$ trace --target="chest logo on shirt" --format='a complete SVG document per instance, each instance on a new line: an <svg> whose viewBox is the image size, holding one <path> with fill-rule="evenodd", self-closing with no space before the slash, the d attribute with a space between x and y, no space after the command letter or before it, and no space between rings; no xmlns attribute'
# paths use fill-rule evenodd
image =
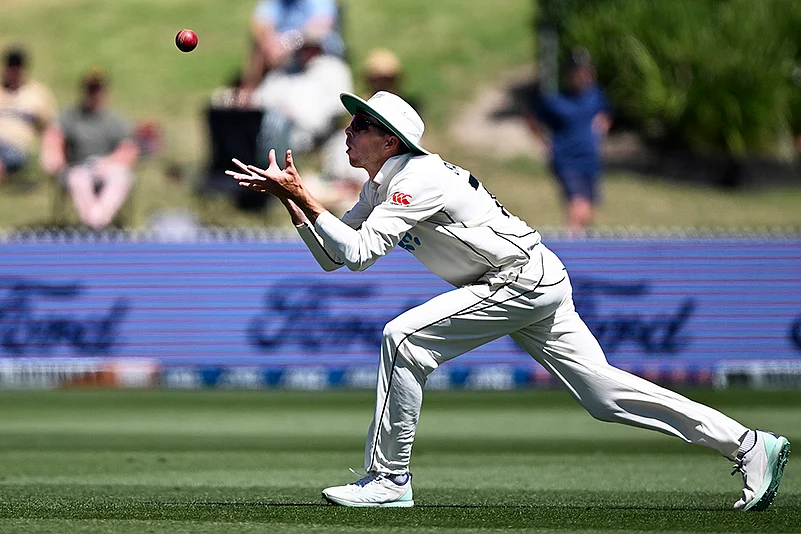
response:
<svg viewBox="0 0 801 534"><path fill-rule="evenodd" d="M408 251L413 251L416 249L415 245L421 245L420 240L416 237L412 236L410 233L406 232L398 244L398 246L402 247Z"/></svg>
<svg viewBox="0 0 801 534"><path fill-rule="evenodd" d="M409 205L412 197L411 195L400 192L394 192L390 200L391 203L399 205Z"/></svg>

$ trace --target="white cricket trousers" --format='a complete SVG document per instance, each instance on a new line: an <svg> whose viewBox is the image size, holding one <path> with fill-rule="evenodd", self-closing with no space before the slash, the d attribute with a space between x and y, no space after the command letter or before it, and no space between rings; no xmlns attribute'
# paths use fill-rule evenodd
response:
<svg viewBox="0 0 801 534"><path fill-rule="evenodd" d="M575 310L570 282L563 263L541 243L534 250L531 261L517 282L502 286L470 285L440 295L392 320L384 328L378 376L375 414L366 441L364 469L390 475L404 473L408 468L427 375L444 362L507 334L546 369L563 383L574 398L595 418L660 431L688 442L711 447L730 459L736 454L742 437L748 429L720 412L610 365L596 339Z"/></svg>

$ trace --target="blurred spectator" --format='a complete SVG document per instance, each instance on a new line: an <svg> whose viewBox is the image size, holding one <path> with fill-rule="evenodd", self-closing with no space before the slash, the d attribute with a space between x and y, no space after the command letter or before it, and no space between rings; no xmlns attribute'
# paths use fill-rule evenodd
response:
<svg viewBox="0 0 801 534"><path fill-rule="evenodd" d="M100 229L109 225L126 201L134 181L133 167L139 157L140 151L127 122L116 113L107 109L108 79L101 69L91 69L81 80L82 95L80 103L76 107L67 109L60 114L57 124L47 130L44 139L42 157L42 166L48 174L59 175L60 184L69 191L81 221L92 228Z"/></svg>
<svg viewBox="0 0 801 534"><path fill-rule="evenodd" d="M238 75L225 87L215 90L211 97L210 129L214 154L212 168L207 175L207 189L228 190L223 184L213 185L222 176L234 195L253 195L253 202L261 202L253 208L262 209L266 196L241 188L223 172L230 166L230 156L266 167L269 151L274 148L280 155L290 148L297 154L320 150L322 170L317 178L309 177L310 186L324 199L329 199L335 205L340 187L330 187L331 196L321 192L329 188L327 182L335 182L343 171L343 163L349 173L353 172L345 153L344 134L339 138L340 131L344 129L343 109L339 100L339 93L353 91L352 74L347 63L339 56L325 53L326 33L319 28L303 30L296 57L297 68L293 70L276 69L269 71L255 90L247 93L247 98L243 100L244 79ZM236 151L226 147L233 135L239 138ZM327 149L333 137L337 137L338 145L335 150ZM252 131L257 112L260 123L257 132ZM251 209L238 200L237 205L243 209ZM242 157L232 155L234 151L242 152ZM252 150L253 156L244 155ZM226 158L218 157L225 152Z"/></svg>
<svg viewBox="0 0 801 534"><path fill-rule="evenodd" d="M346 136L344 131L351 119L350 115L345 115L338 128L323 146L321 151L322 163L322 175L316 179L304 179L315 196L328 208L335 213L342 214L357 202L363 185L369 177L364 169L352 167L345 151ZM365 90L364 99L368 98L379 91L388 91L401 96L417 110L423 109L420 100L409 95L402 89L403 68L401 62L393 52L385 48L375 48L369 52L362 66L362 80Z"/></svg>
<svg viewBox="0 0 801 534"><path fill-rule="evenodd" d="M383 48L375 48L370 51L365 60L363 69L364 75L364 80L367 86L368 91L371 95L379 91L387 91L398 95L400 91L400 78L402 74L402 69L400 61L394 53L387 49Z"/></svg>
<svg viewBox="0 0 801 534"><path fill-rule="evenodd" d="M369 177L364 169L352 167L345 151L346 136L344 130L350 122L351 116L345 114L333 133L321 148L322 171L320 176L304 178L304 181L315 196L331 211L338 214L343 214L357 202L364 183ZM391 51L385 48L375 48L369 52L362 66L362 83L365 89L364 99L367 99L378 91L389 91L402 97L419 111L423 106L418 98L409 95L402 87L402 82L404 69L398 57Z"/></svg>
<svg viewBox="0 0 801 534"><path fill-rule="evenodd" d="M601 171L601 143L611 124L610 108L603 90L596 84L595 69L590 56L586 49L578 47L572 50L565 65L564 88L559 94L549 93L537 87L533 110L526 119L532 131L550 154L552 170L559 182L566 202L568 227L574 236L582 235L592 222L594 206L599 199L599 179Z"/></svg>
<svg viewBox="0 0 801 534"><path fill-rule="evenodd" d="M348 209L353 203L352 189L360 189L367 177L362 170L351 168L345 149L345 118L339 98L340 92L353 92L353 80L349 66L342 58L324 52L325 35L317 31L305 31L302 45L298 53L299 71L291 73L276 71L268 73L254 95L254 103L265 110L257 151L257 164L266 167L269 150L274 149L280 154L291 148L297 155L320 149L321 172L317 177L310 176L307 185L317 193L323 203L334 211L342 212L344 194Z"/></svg>
<svg viewBox="0 0 801 534"><path fill-rule="evenodd" d="M253 90L268 72L278 69L291 71L298 69L297 52L303 47L304 39L308 32L321 36L321 45L325 54L344 57L345 46L339 31L339 9L336 0L260 0L255 7L251 22L251 29L253 44L243 82L243 88L246 93Z"/></svg>
<svg viewBox="0 0 801 534"><path fill-rule="evenodd" d="M8 174L18 171L27 164L37 134L41 133L56 116L57 110L55 99L50 90L43 85L27 78L27 56L21 48L10 48L4 54L4 69L0 94L0 182L4 181Z"/></svg>
<svg viewBox="0 0 801 534"><path fill-rule="evenodd" d="M403 67L398 57L391 51L385 48L374 48L368 54L363 65L363 79L366 90L364 97L368 98L379 91L386 91L400 96L410 104L416 110L420 113L421 103L417 97L408 94L403 87Z"/></svg>
<svg viewBox="0 0 801 534"><path fill-rule="evenodd" d="M300 69L293 73L275 71L268 74L254 95L254 102L274 116L267 118L263 132L265 148L276 148L270 139L276 129L282 129L277 124L289 121L288 146L297 153L307 152L318 146L328 138L338 126L338 120L342 115L342 107L339 98L339 93L352 91L353 83L350 68L344 60L336 56L324 54L322 44L322 34L306 32L304 42L299 52ZM262 162L267 162L265 150Z"/></svg>

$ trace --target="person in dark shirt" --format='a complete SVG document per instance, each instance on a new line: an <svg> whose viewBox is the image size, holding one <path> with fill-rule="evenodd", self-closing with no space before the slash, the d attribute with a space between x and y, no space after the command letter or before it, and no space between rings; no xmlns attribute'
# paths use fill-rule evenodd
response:
<svg viewBox="0 0 801 534"><path fill-rule="evenodd" d="M576 48L568 56L565 72L563 90L558 93L546 92L537 85L532 112L527 116L528 123L536 137L543 143L550 155L552 170L559 182L566 202L567 222L572 235L583 235L587 227L592 224L594 207L599 198L599 177L601 173L601 141L611 125L611 112L605 93L596 82L595 69L587 49Z"/></svg>

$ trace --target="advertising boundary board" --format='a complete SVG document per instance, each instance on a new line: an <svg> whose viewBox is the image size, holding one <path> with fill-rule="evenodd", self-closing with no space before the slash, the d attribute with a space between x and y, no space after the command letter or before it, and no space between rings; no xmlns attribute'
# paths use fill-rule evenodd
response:
<svg viewBox="0 0 801 534"><path fill-rule="evenodd" d="M451 288L426 270L406 251L398 248L364 273L324 273L294 236L210 235L193 243L176 243L114 235L94 238L18 236L0 241L0 387L53 387L66 385L325 389L331 387L372 387L382 326L397 314ZM660 383L716 386L797 387L801 380L801 238L795 236L721 236L566 239L546 239L546 244L562 258L571 276L577 309L599 340L611 363ZM447 363L430 376L427 387L495 389L556 386L555 380L506 336Z"/></svg>

